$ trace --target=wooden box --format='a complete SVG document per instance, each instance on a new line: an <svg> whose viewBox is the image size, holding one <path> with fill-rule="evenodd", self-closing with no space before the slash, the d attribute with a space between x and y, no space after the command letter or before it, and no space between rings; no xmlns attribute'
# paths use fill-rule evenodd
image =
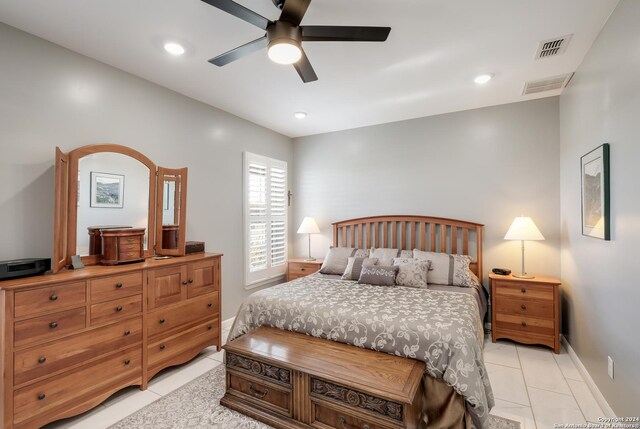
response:
<svg viewBox="0 0 640 429"><path fill-rule="evenodd" d="M102 254L101 265L114 265L132 262L144 261L144 242L145 228L128 228L124 229L110 229L101 231L102 245Z"/></svg>

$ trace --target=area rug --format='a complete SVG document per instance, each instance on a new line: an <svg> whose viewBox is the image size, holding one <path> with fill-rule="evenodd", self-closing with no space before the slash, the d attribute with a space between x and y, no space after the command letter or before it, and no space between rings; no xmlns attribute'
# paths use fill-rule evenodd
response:
<svg viewBox="0 0 640 429"><path fill-rule="evenodd" d="M113 425L108 429L246 429L271 429L271 427L218 404L220 399L224 395L225 387L225 366L220 365L184 386L150 404L133 414ZM520 429L520 423L505 418L490 416L490 429Z"/></svg>

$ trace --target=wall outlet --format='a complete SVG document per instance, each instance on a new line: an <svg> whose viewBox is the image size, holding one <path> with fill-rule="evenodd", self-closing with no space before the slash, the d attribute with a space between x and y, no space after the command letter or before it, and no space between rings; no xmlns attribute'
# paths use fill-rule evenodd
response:
<svg viewBox="0 0 640 429"><path fill-rule="evenodd" d="M611 379L614 379L614 363L613 359L609 356L608 357L608 369L607 367L608 374Z"/></svg>

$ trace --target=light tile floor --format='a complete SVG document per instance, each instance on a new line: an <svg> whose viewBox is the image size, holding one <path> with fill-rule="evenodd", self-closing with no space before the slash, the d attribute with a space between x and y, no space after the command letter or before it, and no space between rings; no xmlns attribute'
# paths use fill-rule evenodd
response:
<svg viewBox="0 0 640 429"><path fill-rule="evenodd" d="M595 422L604 414L564 348L560 355L556 355L548 348L515 344L508 341L500 341L494 344L488 337L485 341L485 361L496 400L496 405L490 413L521 422L522 429L542 429L553 428L555 423L576 423ZM221 364L222 354L211 347L187 364L165 370L151 380L147 391L141 391L135 386L117 393L101 405L82 415L49 424L46 429L101 429L109 426ZM228 334L227 330L223 335L223 343Z"/></svg>

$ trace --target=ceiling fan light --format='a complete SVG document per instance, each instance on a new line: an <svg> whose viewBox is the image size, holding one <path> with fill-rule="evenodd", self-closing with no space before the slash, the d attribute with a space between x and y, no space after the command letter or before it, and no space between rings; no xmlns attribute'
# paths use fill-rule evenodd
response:
<svg viewBox="0 0 640 429"><path fill-rule="evenodd" d="M269 45L268 51L268 55L271 60L276 63L286 65L292 64L296 62L301 58L302 54L300 47L290 41L285 41L279 40Z"/></svg>

